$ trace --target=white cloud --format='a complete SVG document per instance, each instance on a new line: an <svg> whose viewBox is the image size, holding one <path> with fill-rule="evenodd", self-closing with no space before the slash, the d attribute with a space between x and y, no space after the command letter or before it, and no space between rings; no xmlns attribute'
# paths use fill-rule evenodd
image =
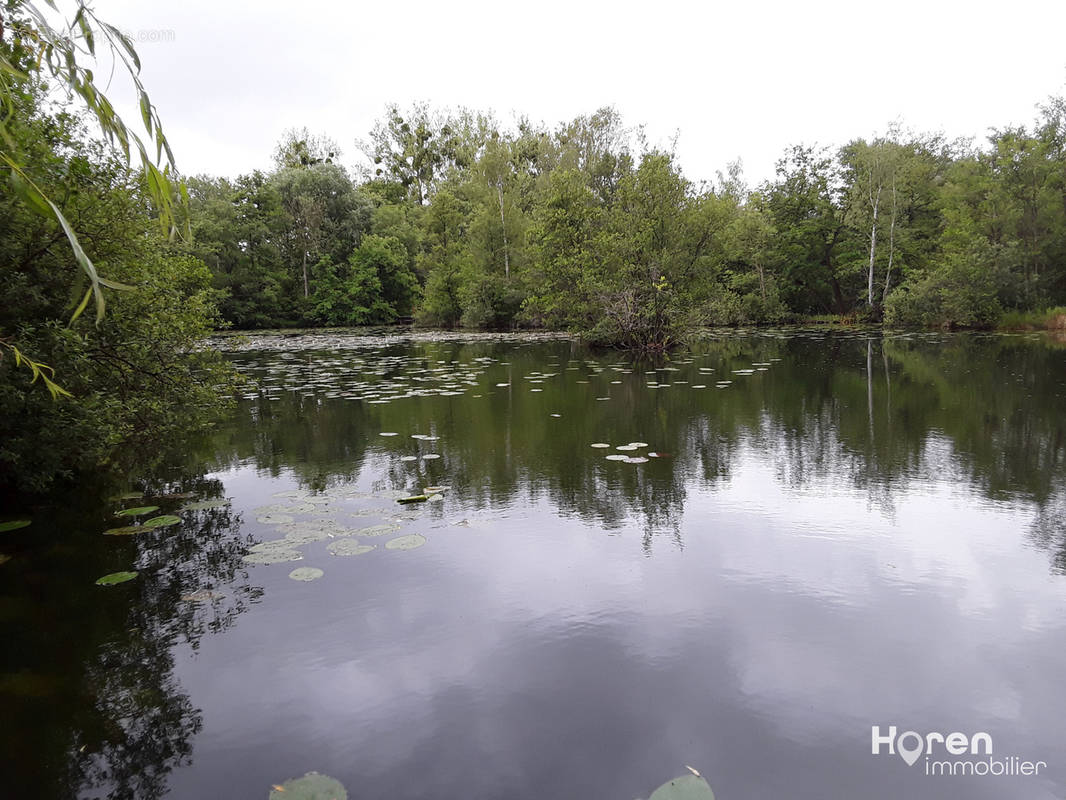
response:
<svg viewBox="0 0 1066 800"><path fill-rule="evenodd" d="M167 125L183 171L233 174L268 165L273 144L286 127L303 125L332 134L354 160L354 139L365 135L387 102L420 101L495 110L504 121L517 111L551 124L614 103L630 124L645 123L653 141L665 142L680 129L679 154L690 178L709 179L735 157L743 158L750 181L772 176L774 160L793 142L838 143L882 129L897 116L913 128L982 137L990 127L1029 122L1037 103L1062 90L1066 69L1060 38L1066 23L1066 5L1022 0L1005 9L989 2L947 3L907 0L887 6L847 2L655 3L624 2L505 4L484 1L334 4L313 0L296 5L281 2L148 4L126 0L101 0L98 13L129 32L173 31L173 41L141 43L146 80Z"/></svg>

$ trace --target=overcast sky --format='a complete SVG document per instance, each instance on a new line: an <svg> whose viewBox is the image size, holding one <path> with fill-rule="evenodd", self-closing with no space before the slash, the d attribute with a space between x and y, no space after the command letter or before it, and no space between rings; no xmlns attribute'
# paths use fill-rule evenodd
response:
<svg viewBox="0 0 1066 800"><path fill-rule="evenodd" d="M844 0L721 2L549 0L523 3L480 0L369 2L190 0L174 3L139 0L97 0L96 11L138 40L147 86L161 114L182 172L233 175L270 164L273 146L287 127L304 126L337 139L350 166L359 158L355 140L365 136L388 102L491 109L507 124L520 112L550 125L613 104L630 124L644 124L652 142L665 144L679 131L678 154L688 178L710 179L730 161L741 157L750 184L772 176L774 162L792 142L835 144L881 131L897 117L913 129L982 138L990 128L1031 122L1037 104L1066 87L1066 3L1059 0L969 1L905 0L885 4Z"/></svg>

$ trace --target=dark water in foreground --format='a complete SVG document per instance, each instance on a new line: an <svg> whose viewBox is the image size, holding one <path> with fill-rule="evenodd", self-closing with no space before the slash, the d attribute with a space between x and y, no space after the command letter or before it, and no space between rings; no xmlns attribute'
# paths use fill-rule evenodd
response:
<svg viewBox="0 0 1066 800"><path fill-rule="evenodd" d="M724 800L732 798L1058 798L1066 792L1066 350L1040 337L955 335L890 337L773 331L710 338L658 370L561 341L516 338L396 341L332 338L266 339L233 358L258 383L205 451L202 472L151 490L194 495L96 505L67 497L25 529L0 534L0 596L0 797L267 798L271 785L314 769L342 780L353 798L636 798L694 765ZM932 777L894 755L870 753L872 725L921 732L988 732L995 757L1045 761L1039 776ZM101 536L119 507L146 504L181 517L181 523L132 536ZM431 485L447 486L441 501L403 507L395 495ZM109 588L93 585L105 572L139 569L138 579ZM426 542L408 551L385 544L415 533ZM324 570L314 582L289 580L301 566ZM360 545L375 549L347 557L330 551ZM300 561L248 563L281 552Z"/></svg>

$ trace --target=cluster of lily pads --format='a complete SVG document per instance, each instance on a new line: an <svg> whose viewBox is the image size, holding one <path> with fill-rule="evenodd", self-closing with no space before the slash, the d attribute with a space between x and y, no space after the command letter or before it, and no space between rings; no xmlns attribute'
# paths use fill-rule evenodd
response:
<svg viewBox="0 0 1066 800"><path fill-rule="evenodd" d="M403 527L419 519L419 511L406 507L413 504L442 502L448 486L425 487L420 495L396 490L362 492L346 487L340 487L317 494L296 490L277 492L273 497L283 502L261 506L255 509L257 522L272 527L282 535L278 538L264 540L252 546L244 557L246 563L259 566L304 560L303 547L318 542L327 542L326 551L331 556L344 557L365 555L377 549L376 539L400 532ZM428 541L421 533L409 533L388 538L382 549L393 551L411 550L422 546ZM298 567L288 575L294 580L309 581L322 577L324 571L316 567ZM377 524L359 526L357 521L380 520ZM351 507L350 502L363 507ZM400 510L396 505L406 506Z"/></svg>
<svg viewBox="0 0 1066 800"><path fill-rule="evenodd" d="M301 777L272 785L268 800L347 800L348 794L343 784L334 778L315 772L310 772ZM691 767L687 767L688 773L668 781L660 786L650 795L649 800L715 800L715 796L710 786L698 771Z"/></svg>
<svg viewBox="0 0 1066 800"><path fill-rule="evenodd" d="M660 457L660 454L655 452L648 452L647 456L637 455L632 456L624 454L627 452L633 452L649 447L648 443L642 442L630 442L626 444L614 446L614 449L622 452L615 454L609 454L605 456L606 460L615 461L633 464L647 463L650 458L655 458ZM598 449L608 449L612 447L609 443L599 442L591 443L590 447Z"/></svg>
<svg viewBox="0 0 1066 800"><path fill-rule="evenodd" d="M269 400L280 400L283 393L303 398L321 397L327 399L357 400L372 404L386 404L403 398L441 396L446 397L459 396L480 385L479 379L495 359L475 358L467 363L430 359L425 356L401 356L382 354L363 355L349 353L342 356L316 357L312 360L303 360L292 352L281 352L275 361L268 364L235 362L236 368L254 379L259 389L244 393L245 400L259 398L262 393Z"/></svg>
<svg viewBox="0 0 1066 800"><path fill-rule="evenodd" d="M149 517L127 525L110 528L103 531L104 536L131 536L180 524L183 520L180 516L173 514L160 514L150 517L161 508L157 505L142 505L122 508L115 512L114 517L125 520L136 520L141 517ZM166 501L183 500L191 500L180 507L179 511L192 511L223 507L229 504L229 500L219 499L195 500L196 495L192 493L175 493L161 496L157 499ZM140 574L136 571L118 571L101 577L94 582L98 585L107 586L128 582L136 578ZM144 499L144 494L133 492L112 499L121 502Z"/></svg>

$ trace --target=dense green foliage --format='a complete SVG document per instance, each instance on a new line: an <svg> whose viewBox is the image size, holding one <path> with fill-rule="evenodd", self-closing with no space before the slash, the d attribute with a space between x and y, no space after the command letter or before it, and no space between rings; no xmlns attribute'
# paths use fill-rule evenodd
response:
<svg viewBox="0 0 1066 800"><path fill-rule="evenodd" d="M852 141L837 149L795 146L780 159L775 178L749 191L736 163L712 185L694 184L682 175L671 153L645 146L640 130L626 129L616 111L605 109L552 130L521 120L507 131L489 115L391 107L361 147L369 166L359 182L336 164L339 150L329 139L294 131L279 146L274 171L227 179L194 179L192 217L199 254L213 270L227 320L240 327L384 323L410 316L427 325L496 328L523 326L571 329L596 342L638 349L667 349L700 325L770 323L829 313L905 326L990 327L1007 311L1038 311L1066 302L1066 104L1060 97L1042 108L1035 125L995 131L985 147L890 129L884 136Z"/></svg>
<svg viewBox="0 0 1066 800"><path fill-rule="evenodd" d="M218 323L210 272L204 264L164 237L158 227L143 171L133 171L104 145L88 138L78 116L42 111L43 86L27 82L10 108L5 127L24 158L24 170L49 197L58 198L68 221L91 259L109 276L136 289L110 293L107 314L97 323L86 314L70 323L71 311L85 294L89 279L70 268L72 258L65 233L54 217L42 215L14 193L0 196L0 263L4 263L4 280L0 282L0 339L17 343L21 351L50 366L65 395L55 398L31 382L34 375L7 356L0 360L0 490L41 491L60 478L71 478L104 465L145 467L207 418L205 412L215 407L228 374L217 355L197 351L198 342Z"/></svg>

